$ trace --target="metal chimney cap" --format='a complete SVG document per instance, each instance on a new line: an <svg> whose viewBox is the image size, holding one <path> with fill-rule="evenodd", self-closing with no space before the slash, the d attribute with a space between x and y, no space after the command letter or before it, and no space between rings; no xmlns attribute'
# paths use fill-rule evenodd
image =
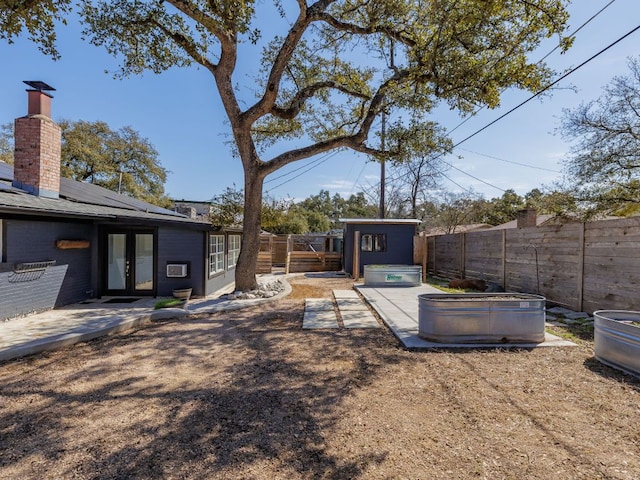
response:
<svg viewBox="0 0 640 480"><path fill-rule="evenodd" d="M33 89L37 91L43 92L44 91L53 91L57 90L46 83L42 81L24 81L22 82L26 84L29 86Z"/></svg>

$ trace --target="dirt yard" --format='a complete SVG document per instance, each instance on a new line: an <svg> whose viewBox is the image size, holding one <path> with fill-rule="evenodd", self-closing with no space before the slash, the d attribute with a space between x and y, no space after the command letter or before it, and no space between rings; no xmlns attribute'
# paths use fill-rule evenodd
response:
<svg viewBox="0 0 640 480"><path fill-rule="evenodd" d="M413 352L402 349L388 329L302 331L303 298L330 297L332 288L350 288L348 279L300 278L291 280L294 289L290 297L265 306L183 320L155 323L130 333L112 336L59 351L0 364L0 479L352 479L640 479L640 381L599 364L593 357L593 342L586 333L576 347L510 351L506 350Z"/></svg>

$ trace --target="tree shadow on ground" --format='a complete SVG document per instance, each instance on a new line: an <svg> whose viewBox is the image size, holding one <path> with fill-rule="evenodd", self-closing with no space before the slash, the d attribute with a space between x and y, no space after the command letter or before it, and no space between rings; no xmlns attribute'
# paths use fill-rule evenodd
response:
<svg viewBox="0 0 640 480"><path fill-rule="evenodd" d="M384 461L385 452L371 452L354 455L327 453L325 431L341 417L341 402L354 388L373 380L380 365L397 360L388 332L302 331L299 306L280 309L273 306L155 324L132 333L104 338L76 347L5 365L0 377L4 407L0 407L0 429L6 441L0 470L29 477L54 475L111 478L202 477L246 472L247 477L259 478L261 466L306 478L340 479L358 477L370 465ZM377 350L373 362L357 353L362 348Z"/></svg>

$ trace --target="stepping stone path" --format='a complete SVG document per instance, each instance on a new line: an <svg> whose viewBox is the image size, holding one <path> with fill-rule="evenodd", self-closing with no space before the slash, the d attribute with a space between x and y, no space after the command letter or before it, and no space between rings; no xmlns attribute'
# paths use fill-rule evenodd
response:
<svg viewBox="0 0 640 480"><path fill-rule="evenodd" d="M333 307L333 301L326 299L305 299L305 310L303 320L303 329L339 328L336 314Z"/></svg>
<svg viewBox="0 0 640 480"><path fill-rule="evenodd" d="M356 292L352 290L334 290L333 293L345 328L379 328L380 326L376 319L369 309ZM334 328L339 328L338 320L331 300L325 299L306 299L305 304L305 311L303 321L303 329Z"/></svg>
<svg viewBox="0 0 640 480"><path fill-rule="evenodd" d="M367 306L355 291L351 290L334 290L333 293L341 315L345 328L379 328L379 324Z"/></svg>

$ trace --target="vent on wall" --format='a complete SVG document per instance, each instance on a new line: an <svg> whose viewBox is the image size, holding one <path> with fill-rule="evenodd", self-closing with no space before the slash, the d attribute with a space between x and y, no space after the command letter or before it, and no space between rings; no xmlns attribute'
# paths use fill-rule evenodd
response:
<svg viewBox="0 0 640 480"><path fill-rule="evenodd" d="M166 276L173 278L182 278L187 276L187 264L167 264L166 271Z"/></svg>

